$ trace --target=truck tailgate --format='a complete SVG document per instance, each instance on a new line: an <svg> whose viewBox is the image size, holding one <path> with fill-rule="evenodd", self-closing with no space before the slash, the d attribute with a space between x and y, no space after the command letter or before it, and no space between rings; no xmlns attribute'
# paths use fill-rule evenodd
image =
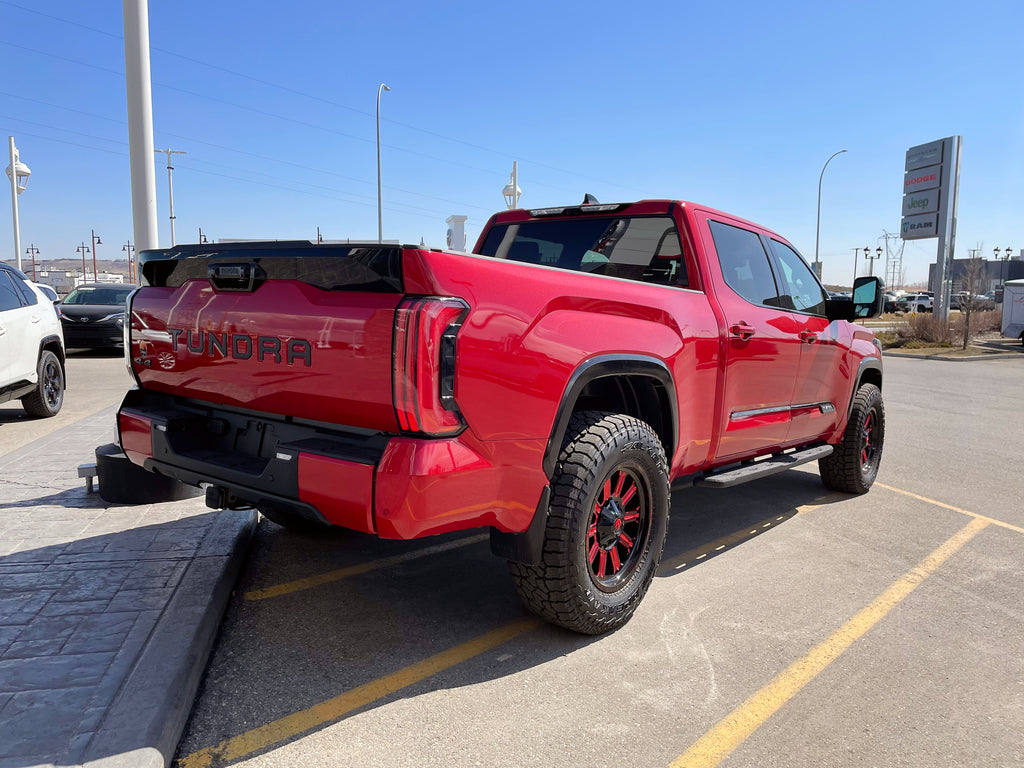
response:
<svg viewBox="0 0 1024 768"><path fill-rule="evenodd" d="M402 298L400 286L382 279L376 272L353 268L348 256L354 249L309 246L292 255L282 249L271 255L227 249L213 253L183 257L172 252L146 252L141 266L149 284L136 294L131 306L131 365L141 384L148 389L209 402L309 420L383 431L397 431L398 425L392 401L392 347L395 310ZM384 258L398 261L398 250Z"/></svg>

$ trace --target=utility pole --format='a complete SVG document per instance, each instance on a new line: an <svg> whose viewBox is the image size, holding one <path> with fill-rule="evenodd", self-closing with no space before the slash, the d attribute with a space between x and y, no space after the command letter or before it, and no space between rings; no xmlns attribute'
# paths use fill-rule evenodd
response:
<svg viewBox="0 0 1024 768"><path fill-rule="evenodd" d="M26 249L26 254L30 254L32 259L32 278L35 282L37 278L36 273L36 256L39 252L39 249L32 244Z"/></svg>
<svg viewBox="0 0 1024 768"><path fill-rule="evenodd" d="M157 149L153 151L157 154L166 154L167 158L168 185L169 191L169 209L171 244L172 248L175 244L175 236L174 225L175 219L174 212L172 175L173 167L171 163L171 154L188 154L184 151L173 150L169 149Z"/></svg>

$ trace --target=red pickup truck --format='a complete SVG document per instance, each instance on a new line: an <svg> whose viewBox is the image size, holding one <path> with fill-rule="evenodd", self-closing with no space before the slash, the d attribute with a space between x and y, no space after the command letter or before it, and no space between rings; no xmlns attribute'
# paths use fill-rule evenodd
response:
<svg viewBox="0 0 1024 768"><path fill-rule="evenodd" d="M670 490L695 483L724 488L817 459L825 486L853 493L867 492L878 471L884 436L881 351L871 331L850 321L878 314L884 295L878 278L860 278L851 301L832 301L798 252L779 235L747 221L692 203L654 200L502 212L489 219L472 255L400 245L282 242L188 245L140 254L143 287L131 297L126 352L137 387L128 392L118 413L119 442L132 463L204 489L211 508L255 507L274 522L301 531L336 525L400 540L489 526L493 551L506 560L526 607L555 623L583 633L601 633L627 622L653 579L667 531Z"/></svg>

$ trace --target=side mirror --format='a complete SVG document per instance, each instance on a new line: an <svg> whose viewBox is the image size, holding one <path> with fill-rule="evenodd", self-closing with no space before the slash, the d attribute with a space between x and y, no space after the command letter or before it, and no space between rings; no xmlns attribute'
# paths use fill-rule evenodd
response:
<svg viewBox="0 0 1024 768"><path fill-rule="evenodd" d="M882 313L884 306L884 285L880 277L861 277L855 279L853 290L853 315L855 319L874 317Z"/></svg>

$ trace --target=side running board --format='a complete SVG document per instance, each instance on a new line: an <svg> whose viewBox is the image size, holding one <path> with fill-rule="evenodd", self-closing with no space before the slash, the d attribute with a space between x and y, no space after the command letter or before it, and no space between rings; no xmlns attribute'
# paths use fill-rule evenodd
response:
<svg viewBox="0 0 1024 768"><path fill-rule="evenodd" d="M777 454L753 461L707 473L703 478L694 481L694 485L699 485L716 488L726 488L779 473L806 463L828 457L833 451L833 445L820 445L788 453Z"/></svg>

